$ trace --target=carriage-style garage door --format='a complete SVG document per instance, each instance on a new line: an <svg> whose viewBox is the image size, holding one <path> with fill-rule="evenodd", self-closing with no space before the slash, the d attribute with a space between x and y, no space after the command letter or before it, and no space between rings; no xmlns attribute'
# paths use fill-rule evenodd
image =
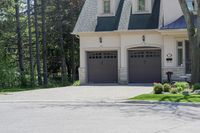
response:
<svg viewBox="0 0 200 133"><path fill-rule="evenodd" d="M87 56L88 62L88 82L91 83L117 83L118 81L118 69L117 52L113 51L105 51L103 52L88 52Z"/></svg>
<svg viewBox="0 0 200 133"><path fill-rule="evenodd" d="M131 50L133 51L129 51L129 82L132 83L147 83L160 82L161 80L161 50Z"/></svg>

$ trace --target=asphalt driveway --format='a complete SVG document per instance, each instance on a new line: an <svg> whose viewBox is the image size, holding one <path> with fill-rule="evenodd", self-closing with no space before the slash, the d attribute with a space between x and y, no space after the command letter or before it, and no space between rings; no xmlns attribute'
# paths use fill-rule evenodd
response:
<svg viewBox="0 0 200 133"><path fill-rule="evenodd" d="M148 93L152 91L152 87L138 86L124 86L112 85L108 86L102 85L96 86L98 85L94 86L87 86L69 87L46 89L36 90L23 92L13 93L9 93L5 95L0 95L0 102L4 101L10 102L15 101L13 102L19 101L23 102L24 101L63 101L82 102L88 102L105 101L103 102L111 101L115 101L122 100L138 95L145 93Z"/></svg>
<svg viewBox="0 0 200 133"><path fill-rule="evenodd" d="M31 91L27 92L12 93L7 95L0 95L0 133L196 133L200 131L200 107L184 106L165 104L134 104L121 102L123 100L138 94L152 92L151 87L116 86L84 86L80 87L73 87Z"/></svg>

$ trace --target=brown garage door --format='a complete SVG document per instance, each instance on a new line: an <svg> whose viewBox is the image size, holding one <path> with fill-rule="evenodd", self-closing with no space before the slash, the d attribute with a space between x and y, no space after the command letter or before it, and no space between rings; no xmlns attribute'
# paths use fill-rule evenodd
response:
<svg viewBox="0 0 200 133"><path fill-rule="evenodd" d="M117 68L118 70L117 52L113 51L106 51L104 52L88 52L88 82L91 83L116 83L118 82L117 77L118 77L118 73Z"/></svg>
<svg viewBox="0 0 200 133"><path fill-rule="evenodd" d="M159 50L131 50L133 51L129 51L129 82L132 83L146 83L161 82L161 51Z"/></svg>

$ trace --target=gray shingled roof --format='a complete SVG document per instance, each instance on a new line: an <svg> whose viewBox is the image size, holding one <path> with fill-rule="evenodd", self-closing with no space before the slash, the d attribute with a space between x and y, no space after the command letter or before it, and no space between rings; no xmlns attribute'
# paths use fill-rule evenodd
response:
<svg viewBox="0 0 200 133"><path fill-rule="evenodd" d="M120 0L119 6L115 16L103 17L97 17L97 1L99 0L86 0L73 32L75 33L82 32L97 32L104 31L125 30L144 29L157 29L158 27L159 20L160 6L160 0L156 0L153 7L152 12L152 14L143 14L135 15L131 14L131 0Z"/></svg>
<svg viewBox="0 0 200 133"><path fill-rule="evenodd" d="M187 27L186 22L184 16L182 16L173 22L169 24L164 26L165 27L160 28L164 30L165 29L186 29ZM197 26L197 16L195 16L197 15L193 16L193 21L196 28Z"/></svg>
<svg viewBox="0 0 200 133"><path fill-rule="evenodd" d="M81 12L79 16L78 20L76 24L73 32L75 33L80 32L90 32L95 31L97 23L97 0L86 0Z"/></svg>

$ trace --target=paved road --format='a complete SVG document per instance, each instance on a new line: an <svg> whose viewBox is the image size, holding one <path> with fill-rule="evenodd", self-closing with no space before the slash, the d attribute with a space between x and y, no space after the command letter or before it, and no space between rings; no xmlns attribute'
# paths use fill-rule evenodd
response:
<svg viewBox="0 0 200 133"><path fill-rule="evenodd" d="M130 96L129 89L139 93L136 87L129 88L122 93L123 87L110 86L108 91L111 95L111 90L119 92L123 94L115 94L103 100L106 97L98 94L96 98L91 95L98 93L104 94L106 90L101 88L108 88L106 87L89 87L85 90L90 89L98 92L89 93L89 99L82 95L81 100L73 99L65 99L61 101L61 99L54 99L54 95L50 93L52 90L40 90L38 91L17 93L0 97L0 133L196 133L200 131L200 107L181 106L169 105L148 105L140 104L120 103L120 99L124 99L125 96ZM36 99L33 94L41 95L45 92L49 95L42 100L40 98ZM141 88L140 92L148 92L150 88ZM5 99L10 98L13 96L24 96L21 100L19 98ZM63 88L57 89L62 93ZM26 100L24 97L29 96ZM65 89L70 91L70 88ZM79 87L78 90L83 87ZM52 95L52 101L50 98Z"/></svg>

